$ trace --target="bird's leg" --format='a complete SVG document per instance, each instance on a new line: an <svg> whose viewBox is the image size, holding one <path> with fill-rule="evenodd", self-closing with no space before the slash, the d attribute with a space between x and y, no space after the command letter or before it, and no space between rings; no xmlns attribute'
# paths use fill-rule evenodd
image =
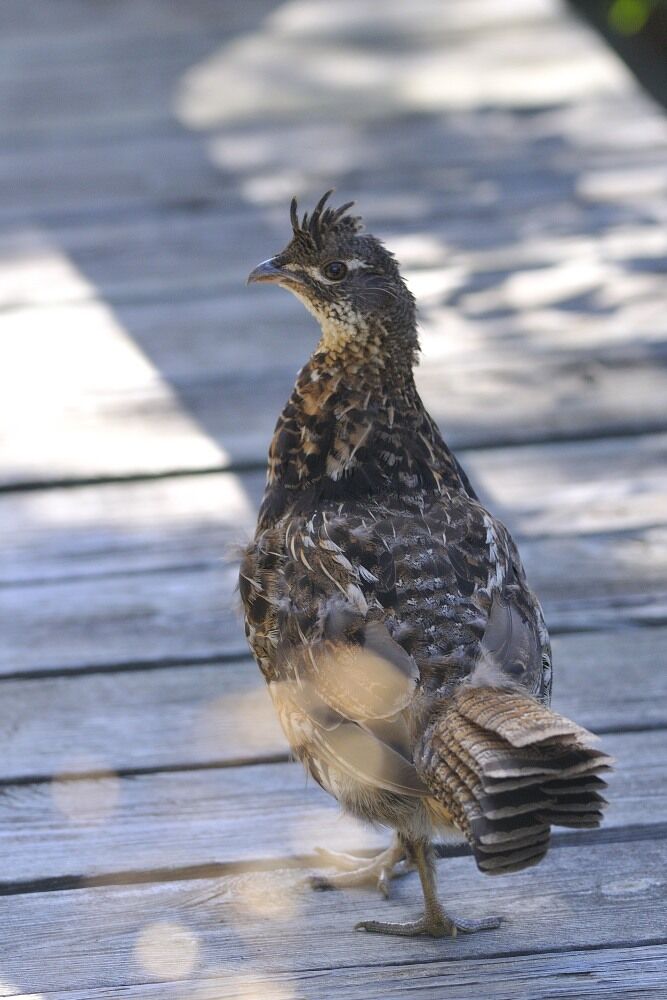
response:
<svg viewBox="0 0 667 1000"><path fill-rule="evenodd" d="M390 922L370 920L358 923L354 929L370 932L402 936L412 936L425 935L435 937L456 936L458 932L471 933L476 931L497 928L500 924L500 918L492 917L479 920L470 920L454 919L446 914L440 904L437 895L435 876L434 854L430 845L423 841L410 843L409 848L420 877L425 903L425 911L423 916L417 920L405 922Z"/></svg>
<svg viewBox="0 0 667 1000"><path fill-rule="evenodd" d="M318 849L318 853L322 858L335 866L344 869L340 873L329 876L315 875L308 880L311 887L322 890L372 884L376 884L383 895L388 898L391 879L407 874L415 868L413 862L407 858L405 845L401 839L396 835L391 845L370 859L364 857Z"/></svg>

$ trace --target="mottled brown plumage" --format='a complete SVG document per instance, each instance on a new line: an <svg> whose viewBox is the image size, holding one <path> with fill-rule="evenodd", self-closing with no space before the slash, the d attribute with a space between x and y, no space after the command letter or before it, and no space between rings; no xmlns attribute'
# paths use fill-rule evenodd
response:
<svg viewBox="0 0 667 1000"><path fill-rule="evenodd" d="M296 294L320 322L321 337L278 421L270 449L267 484L255 538L243 561L239 580L249 643L266 679L291 748L316 780L350 813L396 830L396 844L357 871L315 881L320 886L347 885L376 876L384 889L396 870L413 862L420 872L426 903L425 917L407 924L364 922L363 929L400 934L440 934L498 926L495 918L475 924L446 917L435 895L430 844L439 833L467 838L481 871L506 872L537 862L547 850L551 825L596 826L605 802L599 793L609 758L591 747L591 734L550 711L551 653L540 606L528 586L516 547L506 528L484 508L419 398L413 378L417 341L414 302L390 253L343 208L326 209L326 195L312 214L299 219L294 201L291 210L293 237L283 252L256 268L249 280L278 282Z"/></svg>

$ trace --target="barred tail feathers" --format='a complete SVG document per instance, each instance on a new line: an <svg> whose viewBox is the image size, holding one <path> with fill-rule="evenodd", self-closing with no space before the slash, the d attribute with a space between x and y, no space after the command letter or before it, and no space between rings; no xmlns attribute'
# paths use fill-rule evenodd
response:
<svg viewBox="0 0 667 1000"><path fill-rule="evenodd" d="M488 874L503 874L536 864L547 853L552 825L580 828L599 827L606 801L600 793L607 785L599 775L609 769L613 761L608 755L591 745L596 738L591 733L522 693L506 688L462 686L451 702L431 719L418 749L417 766L421 777L470 842L479 869Z"/></svg>

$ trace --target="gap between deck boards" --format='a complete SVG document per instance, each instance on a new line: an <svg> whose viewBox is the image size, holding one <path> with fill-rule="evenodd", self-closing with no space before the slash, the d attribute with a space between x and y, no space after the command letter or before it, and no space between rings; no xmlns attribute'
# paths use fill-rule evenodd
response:
<svg viewBox="0 0 667 1000"><path fill-rule="evenodd" d="M202 666L242 661L252 663L252 658L244 645L240 644L226 651L221 650L209 655L200 655L120 660L104 662L63 665L52 668L44 667L0 673L0 684L11 681L39 681L52 678L61 678L132 672L142 670L155 671L177 667ZM550 637L588 634L605 633L612 629L620 632L635 629L650 630L663 628L667 623L667 594L657 593L652 595L637 595L635 604L619 606L612 599L608 603L608 611L616 617L614 625L605 616L587 623L575 620L561 622L553 621L549 626ZM643 616L636 614L638 607L650 607L652 600L657 605L656 612ZM591 613L595 615L595 609L590 608Z"/></svg>
<svg viewBox="0 0 667 1000"><path fill-rule="evenodd" d="M653 937L641 942L619 940L600 944L508 950L459 963L455 955L427 956L375 963L359 961L343 968L324 966L273 974L268 970L257 970L236 980L229 970L208 970L194 980L190 977L147 982L122 988L122 996L128 1000L182 1000L185 990L192 990L199 1000L255 1000L259 997L280 1000L294 1000L294 986L300 988L299 1000L319 1000L332 989L349 1000L405 1000L407 988L411 997L432 999L446 994L448 1000L470 1000L472 994L492 1000L507 1000L507 983L511 982L522 998L541 996L559 986L558 1000L581 1000L583 989L588 1000L609 1000L611 986L618 990L616 996L643 1000L653 997L663 1000L666 957L662 950L667 938ZM53 1000L106 1000L120 995L106 987L94 986L84 992L75 987L48 991ZM35 1000L35 995L20 990L6 994L12 1000ZM584 956L598 955L602 962L593 967L583 963ZM646 960L642 969L636 965L639 955Z"/></svg>
<svg viewBox="0 0 667 1000"><path fill-rule="evenodd" d="M289 869L313 869L323 864L317 854L296 854L272 858L266 858L143 869L139 868L106 872L93 875L65 875L13 881L0 881L0 897L21 896L40 893L85 890L93 888L179 882L218 878L238 874L278 871ZM646 841L661 841L667 839L667 823L656 823L643 826L634 825L586 831L553 832L549 850L572 849L589 845L607 845L621 843L638 843ZM438 859L472 857L471 849L466 844L434 844ZM372 851L359 849L359 856L372 856Z"/></svg>
<svg viewBox="0 0 667 1000"><path fill-rule="evenodd" d="M118 767L113 769L114 776L121 779L154 775L224 770L224 769L293 763L295 759L289 751L270 753L251 753L230 758L188 762L168 761L159 764L130 767ZM645 724L635 724L631 723L611 726L596 726L595 735L600 737L630 734L636 735L660 732L667 732L667 718L663 721ZM6 788L45 784L50 784L54 778L54 774L49 772L0 777L0 792ZM77 781L81 782L108 778L109 770L84 770L77 771L58 771L58 781Z"/></svg>
<svg viewBox="0 0 667 1000"><path fill-rule="evenodd" d="M265 473L267 468L267 459L263 454L243 460L236 459L216 465L167 469L138 473L97 475L89 477L77 476L39 480L24 479L0 484L0 494L15 494L63 489L73 489L98 486L139 483L196 477L205 477L223 474L238 475ZM464 452L492 451L505 448L520 449L562 444L635 439L667 432L667 412L664 417L643 426L582 428L565 430L560 432L556 429L547 436L518 440L511 435L467 441L462 445L453 449L457 454Z"/></svg>
<svg viewBox="0 0 667 1000"><path fill-rule="evenodd" d="M494 905L505 919L499 932L459 938L456 942L405 940L388 949L388 941L354 933L353 926L358 917L383 916L389 907L403 913L419 906L419 889L413 878L398 884L389 905L371 892L298 893L298 917L269 919L243 908L243 892L268 886L296 889L294 873L286 871L281 879L266 873L232 875L221 879L142 886L116 887L16 896L4 900L13 947L6 954L2 973L26 992L82 990L77 999L95 997L101 974L108 993L122 985L123 995L138 997L146 979L145 970L132 960L137 939L145 927L169 914L169 920L182 924L199 943L201 959L195 970L199 981L246 970L267 977L289 976L292 982L312 971L345 975L345 969L392 967L440 963L443 974L463 968L466 972L496 958L507 963L500 981L514 980L513 960L531 954L603 952L611 948L660 947L666 938L660 915L665 897L664 880L652 879L650 885L642 885L643 864L663 870L664 841L647 842L643 860L632 843L611 854L608 847L587 846L578 852L554 851L550 862L528 872L493 881L474 875L469 858L451 859L438 869L443 893L474 916ZM182 997L189 984L185 976L175 993L156 983L156 996ZM250 965L239 966L239 943L248 947L243 953ZM583 966L576 970L589 975L595 966ZM318 988L307 997L331 995ZM226 996L237 998L233 984ZM68 945L76 940L79 947L70 951ZM590 921L593 906L599 919ZM384 1000L386 993L369 994ZM24 927L33 931L26 940Z"/></svg>

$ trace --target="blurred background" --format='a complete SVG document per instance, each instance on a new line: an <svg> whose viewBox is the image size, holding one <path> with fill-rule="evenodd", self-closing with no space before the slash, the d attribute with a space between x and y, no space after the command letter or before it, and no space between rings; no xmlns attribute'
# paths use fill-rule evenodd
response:
<svg viewBox="0 0 667 1000"><path fill-rule="evenodd" d="M313 346L313 324L296 303L274 291L246 292L243 283L250 266L284 244L291 194L307 203L332 185L341 199L355 198L369 225L395 249L420 302L425 362L421 382L428 403L456 445L581 436L604 422L607 430L657 426L663 415L642 389L662 361L665 159L665 117L638 94L623 63L557 0L439 2L318 2L224 4L221 0L91 0L9 0L3 7L3 197L0 293L8 351L3 398L3 479L7 483L119 476L259 461L296 369ZM613 3L617 16L638 6Z"/></svg>
<svg viewBox="0 0 667 1000"><path fill-rule="evenodd" d="M422 359L417 378L425 402L486 500L512 528L556 639L556 707L609 736L622 762L610 823L618 840L664 823L667 781L665 640L667 636L667 120L667 6L658 0L336 0L3 0L0 10L0 460L0 784L0 887L8 931L0 962L0 995L106 986L218 974L225 961L237 971L209 1000L243 995L238 961L262 975L304 966L296 929L305 927L322 965L355 960L360 934L344 954L332 943L359 901L326 900L324 926L293 901L267 915L265 897L228 873L262 864L294 864L316 845L378 847L384 838L344 821L290 763L256 668L249 660L236 600L237 548L252 532L274 422L318 333L298 301L276 289L243 287L249 270L287 242L289 199L296 193L304 210L331 186L396 253L420 307ZM654 938L649 906L622 925L639 942ZM609 943L622 932L602 909L598 927L586 931ZM544 947L570 932L544 909ZM280 962L261 961L256 943L274 934ZM300 994L283 978L265 995L290 999ZM518 936L525 913L518 888L513 911ZM567 912L586 914L587 902L567 898ZM523 948L509 932L503 946Z"/></svg>

